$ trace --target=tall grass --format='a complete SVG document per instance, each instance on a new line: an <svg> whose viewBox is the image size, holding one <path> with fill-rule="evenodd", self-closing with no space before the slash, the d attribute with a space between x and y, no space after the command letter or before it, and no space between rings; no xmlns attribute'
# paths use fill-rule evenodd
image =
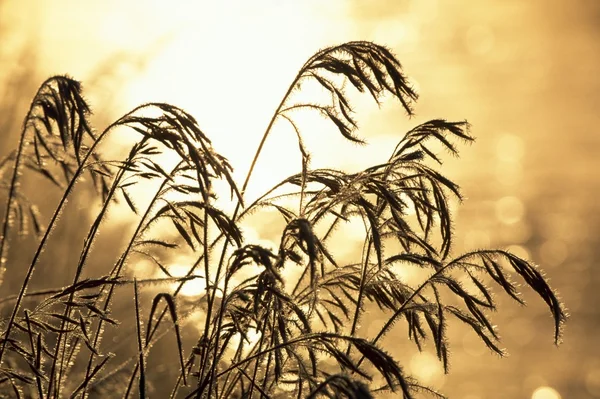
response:
<svg viewBox="0 0 600 399"><path fill-rule="evenodd" d="M193 116L173 105L161 103L142 104L97 134L88 123L89 108L82 96L80 84L67 76L55 76L42 83L26 116L17 148L0 162L5 214L1 222L0 275L16 272L10 245L17 234L31 225L40 238L17 294L0 298L2 309L0 348L0 392L13 396L49 398L109 395L127 397L169 390L172 398L336 397L361 398L392 390L397 397L413 398L419 393L443 397L415 380L380 346L383 337L405 325L407 336L419 349L430 340L444 369L448 371L447 325L452 318L470 327L490 350L502 355L499 336L488 314L496 308L490 285L522 304L521 295L511 277L518 277L545 301L555 322L554 339L558 343L566 312L536 266L503 250L479 250L453 257L450 200L460 198L459 187L434 168L441 161L431 149L432 142L457 155L457 142L472 142L467 123L435 119L415 127L403 135L388 159L354 174L334 169L311 169L297 110L308 110L322 115L350 142L361 143L348 91L358 90L378 102L385 96L396 98L410 116L417 96L408 83L395 56L386 48L370 42L351 42L318 51L302 66L270 120L244 181L238 187L227 159L217 153ZM49 266L42 256L61 220L75 189L93 183L97 207L82 245L68 244L79 254L68 285L30 290L33 274ZM286 121L296 133L302 162L299 173L288 177L251 203L245 194L264 146L276 121ZM135 218L119 255L107 272L98 273L91 255L101 229L109 229L109 213L118 203L127 205ZM42 220L35 206L20 190L21 177L32 172L52 182L62 195L49 220ZM244 240L242 225L250 215L275 211L283 224L278 248L269 248ZM362 254L349 263L340 263L329 244L343 226L359 221L364 227ZM136 140L122 159L109 159L102 145L127 130L136 134ZM326 101L300 102L294 94L309 80L329 93ZM376 334L367 336L360 326L375 307L387 317ZM182 253L192 256L185 276L173 276L167 261ZM150 354L172 352L175 347L177 372L158 371L161 361ZM419 285L409 285L397 271L412 267L428 273ZM192 299L180 295L185 283L203 280L203 293ZM229 212L216 194L216 185L227 185L233 204ZM151 277L134 266L144 260L155 268ZM107 338L122 328L124 343Z"/></svg>

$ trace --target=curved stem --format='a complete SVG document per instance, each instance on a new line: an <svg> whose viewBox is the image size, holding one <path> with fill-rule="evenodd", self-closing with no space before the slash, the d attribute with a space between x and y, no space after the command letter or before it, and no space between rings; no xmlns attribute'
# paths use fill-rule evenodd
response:
<svg viewBox="0 0 600 399"><path fill-rule="evenodd" d="M229 284L230 279L226 276L224 281L223 296L221 301L215 333L215 341L213 357L211 364L211 374L209 378L211 379L211 385L214 378L216 367L220 358L219 353L219 345L221 328L226 306L227 300L227 292ZM209 384L209 392L211 391L211 387ZM208 363L205 359L205 364L209 364ZM221 350L221 355L223 352ZM214 283L217 284L217 281Z"/></svg>
<svg viewBox="0 0 600 399"><path fill-rule="evenodd" d="M87 162L94 152L97 147L114 127L120 124L123 119L140 109L148 105L144 104L135 108L118 120L107 127L94 141L81 161L70 180L58 205L39 244L29 267L18 295L6 329L0 349L0 364L1 364L7 343L9 339L18 312L35 268L44 249L47 241L56 224L57 221L75 185L85 170ZM52 374L49 381L52 382ZM51 388L51 383L48 387Z"/></svg>
<svg viewBox="0 0 600 399"><path fill-rule="evenodd" d="M308 59L299 70L283 97L270 120L256 151L248 171L242 187L241 194L243 196L246 190L255 167L263 148L267 138L278 116L282 114L283 107L299 81L303 78L308 66L309 66L317 59L328 53L333 52L344 46L345 45L337 45L320 50ZM217 271L216 277L217 281L218 279L226 250L228 242L226 241L223 249ZM241 203L239 200L233 212L232 220L235 221L241 208ZM284 110L292 109L290 106ZM301 137L298 135L299 141ZM253 205L257 203L256 200ZM271 193L273 190L269 190Z"/></svg>
<svg viewBox="0 0 600 399"><path fill-rule="evenodd" d="M290 85L270 120L256 151L242 186L241 194L243 198L254 170L263 148L275 122L280 113L282 108L295 87L300 78L301 78L306 66L314 59L312 57L300 70ZM229 241L225 240L215 276L215 285L220 277ZM216 290L213 290L213 294L209 296L207 315L212 314L212 309L214 302L214 297L216 294ZM238 201L233 213L232 220L235 221L242 205L241 201ZM208 337L208 327L211 319L207 316L207 328L205 328L205 333ZM213 378L210 378L209 385L209 392L212 388ZM220 321L215 327L215 331L219 332L220 326ZM202 391L200 389L197 393L198 398ZM203 369L206 362L202 363L201 368ZM202 379L202 373L200 373L199 378ZM207 280L207 288L208 286L208 278Z"/></svg>
<svg viewBox="0 0 600 399"><path fill-rule="evenodd" d="M212 315L212 309L216 295L218 280L215 278L213 290L211 294L210 287L211 285L210 280L208 255L210 250L208 242L208 214L206 206L204 210L203 220L204 224L203 235L203 241L204 251L203 255L204 263L206 286L207 300L207 312L204 330L205 338L210 337L210 327ZM203 345L200 356L200 366L198 376L198 380L201 381L205 374L209 352L209 345ZM217 338L218 336L218 330L217 332Z"/></svg>
<svg viewBox="0 0 600 399"><path fill-rule="evenodd" d="M125 250L122 254L119 260L111 272L116 278L120 273L125 263L128 256L132 249L136 239L142 230L145 222L150 214L151 210L163 191L165 185L170 179L165 178L157 190L154 196L147 207L145 212L137 226ZM94 339L94 347L98 346L102 329L103 319L99 320ZM89 376L92 371L94 353L91 353L88 363L86 374L86 380L89 380ZM111 286L107 295L104 307L105 312L107 310L115 287ZM182 161L177 164L171 172L172 176L185 161ZM136 373L139 366L139 364L136 364ZM83 392L85 393L85 388Z"/></svg>
<svg viewBox="0 0 600 399"><path fill-rule="evenodd" d="M394 323L398 317L402 314L408 304L413 301L416 296L420 294L420 293L426 286L430 284L431 280L441 274L446 270L457 263L466 258L473 255L475 252L470 252L452 261L444 266L440 268L431 276L420 285L411 295L394 313L387 321L383 327L382 327L377 335L371 342L374 346L377 342L387 331ZM364 356L361 356L357 364L357 369L361 365L364 360Z"/></svg>
<svg viewBox="0 0 600 399"><path fill-rule="evenodd" d="M345 45L338 45L324 49L316 53L308 59L300 69L296 76L293 80L273 115L258 146L242 187L242 195L244 195L246 189L259 157L261 153L267 138L273 126L275 121L282 111L284 105L290 95L304 74L308 66L309 66L317 59L328 53L333 52L344 46ZM233 215L236 215L240 204L239 202Z"/></svg>
<svg viewBox="0 0 600 399"><path fill-rule="evenodd" d="M265 392L267 388L266 385L267 385L270 368L272 363L273 354L274 353L270 352L267 358L267 362L261 386L261 392ZM277 319L276 315L274 313L271 328L271 332L270 341L269 345L274 345L275 341L275 335ZM275 382L275 379L272 380Z"/></svg>
<svg viewBox="0 0 600 399"><path fill-rule="evenodd" d="M253 371L251 391L248 397L251 399L254 391L258 370L261 362L264 355L262 355L256 358L255 366ZM258 345L257 351L261 353L263 346L264 342L266 333L266 327L268 318L261 323L261 329L257 324L257 331L263 330L263 332L261 332L261 336ZM268 316L268 310L267 313Z"/></svg>
<svg viewBox="0 0 600 399"><path fill-rule="evenodd" d="M79 165L70 181L68 186L65 191L42 239L31 263L23 286L18 297L10 319L5 338L8 339L15 318L27 285L30 279L34 269L45 246L47 240L56 223L58 217L62 211L75 184L85 170L87 161L92 155L94 151L113 128L121 124L124 119L136 112L140 109L148 106L148 104L144 104L135 108L113 123L108 126L96 139L91 146ZM54 373L51 373L48 388L48 397L51 395ZM4 348L6 341L4 341L0 355L0 362Z"/></svg>
<svg viewBox="0 0 600 399"><path fill-rule="evenodd" d="M335 374L328 377L324 380L312 391L311 392L307 398L308 399L318 398L317 394L327 388L328 385L332 382L336 380L342 380L345 378L338 374Z"/></svg>
<svg viewBox="0 0 600 399"><path fill-rule="evenodd" d="M122 178L125 173L125 169L120 168L106 197L103 205L95 221L90 228L84 244L73 280L73 286L78 282L84 267L91 248L96 238L98 229L108 210L108 207L120 183ZM63 334L59 334L53 359L50 376L54 376L56 365L59 355L61 356L59 371L57 390L57 396L59 395L60 383L64 369L64 363L67 343L66 336L63 341ZM61 323L61 330L64 330L70 315L71 307L70 303L75 296L75 290L70 294L66 306L65 304L64 318ZM134 145L139 149L149 139L145 136L140 142ZM131 162L137 153L137 151L132 151L126 162ZM73 355L78 345L72 345L73 350L69 357L70 359ZM61 345L64 347L61 353Z"/></svg>
<svg viewBox="0 0 600 399"><path fill-rule="evenodd" d="M244 195L257 162L266 141L276 120L280 113L282 108L290 95L294 89L298 81L301 77L304 71L305 65L296 76L288 88L280 103L276 109L265 131L256 151L253 159L250 166L243 184L241 192L242 196ZM234 212L234 220L241 205L239 201Z"/></svg>
<svg viewBox="0 0 600 399"><path fill-rule="evenodd" d="M369 259L372 246L372 240L369 238L367 238L367 246L365 260L362 268L361 279L360 278L358 297L350 333L350 336L354 336L358 323L360 316L366 281L369 263ZM346 355L349 355L351 347L351 345L349 344L346 351Z"/></svg>
<svg viewBox="0 0 600 399"><path fill-rule="evenodd" d="M24 148L26 144L25 139L27 131L27 124L31 117L36 104L36 100L39 94L54 77L51 77L42 83L35 96L25 117L15 157L15 162L8 193L6 208L6 214L3 221L0 237L0 285L2 282L5 269L5 263L7 260L6 254L8 251L8 237L10 226L10 217L13 206L16 199L16 194L19 176L19 172L21 168ZM2 357L4 352L5 340L0 351L0 366L2 362ZM7 334L4 338L8 338Z"/></svg>
<svg viewBox="0 0 600 399"><path fill-rule="evenodd" d="M24 128L19 140L19 144L13 169L13 174L11 180L8 196L6 207L6 214L3 222L2 231L0 235L0 285L2 282L5 269L5 263L7 260L5 252L8 252L8 236L10 221L10 217L13 206L16 199L16 188L18 179L19 171L21 167L22 159L22 153L24 145L24 140L26 132ZM0 355L0 364L1 362L1 353Z"/></svg>
<svg viewBox="0 0 600 399"><path fill-rule="evenodd" d="M254 354L246 357L231 365L224 370L216 374L215 378L219 378L224 375L225 375L239 367L263 356L269 353L283 348L307 341L315 338L322 337L347 340L351 340L353 337L344 336L339 334L326 332L319 333L313 333L304 335L273 346L263 350L258 351ZM197 388L198 389L187 396L190 397L200 391L200 392L204 389L204 385Z"/></svg>
<svg viewBox="0 0 600 399"><path fill-rule="evenodd" d="M38 246L27 272L17 298L6 329L0 349L0 364L1 364L7 343L13 328L15 319L18 312L36 265L48 239L55 226L59 216L61 213L73 188L85 169L87 161L93 153L95 149L104 138L112 127L117 123L110 125L93 143L79 165L71 179L58 205Z"/></svg>

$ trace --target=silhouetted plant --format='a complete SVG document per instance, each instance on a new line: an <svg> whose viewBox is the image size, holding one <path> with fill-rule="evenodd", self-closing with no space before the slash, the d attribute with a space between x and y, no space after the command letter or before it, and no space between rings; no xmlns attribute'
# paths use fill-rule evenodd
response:
<svg viewBox="0 0 600 399"><path fill-rule="evenodd" d="M13 230L21 231L29 222L41 237L18 295L1 297L0 304L11 312L1 321L0 374L2 392L41 397L83 397L103 390L127 397L137 391L143 398L152 387L150 351L165 336L174 336L180 370L171 382L172 397L221 398L281 397L290 394L300 398L334 397L365 398L383 390L396 391L399 396L412 399L417 391L442 396L412 379L378 343L404 318L409 336L420 350L425 339L432 341L443 367L448 370L447 324L451 317L469 326L492 351L502 354L498 336L487 312L497 309L488 284L494 284L516 301L523 303L509 273L516 274L546 302L555 321L554 339L558 342L565 311L539 271L529 262L503 250L479 250L451 258L452 228L449 199L460 198L458 186L431 166L440 161L427 145L434 141L456 155L455 141L471 141L467 123L435 119L415 127L403 136L387 160L354 174L332 169L311 169L295 110L307 109L324 115L345 139L362 144L347 91L351 87L370 94L377 102L386 94L396 98L410 116L416 95L403 74L398 59L386 48L370 42L351 42L318 51L302 66L273 115L239 190L227 160L216 152L192 115L170 104L154 103L139 106L96 135L88 124L89 107L82 97L79 82L60 75L43 82L25 119L18 147L0 163L0 171L7 194L0 246L0 271L15 269L8 252ZM48 265L39 260L75 188L87 173L96 188L100 207L85 237L70 285L28 291L33 272ZM246 190L263 147L276 120L288 121L296 133L302 161L301 172L285 179L251 203L244 203ZM90 252L117 199L122 199L137 219L121 253L109 272L91 278ZM20 177L27 171L38 173L61 189L63 195L45 228L34 206L19 192ZM266 210L278 212L285 224L277 251L245 240L241 225L250 214ZM128 306L135 311L135 322L121 326L131 332L133 353L116 356L102 338L118 324L114 312L117 290L128 290L135 298ZM327 246L337 227L359 219L366 226L362 254L349 264L340 264ZM102 142L128 128L138 137L123 160L109 160L102 150ZM380 307L388 320L375 336L360 337L359 324L367 308ZM293 95L304 81L312 81L328 92L328 101L309 103L297 101ZM194 254L186 276L175 278L164 260L182 252ZM186 347L186 319L200 309L203 324L193 346ZM407 284L396 272L402 267L417 267L430 273L418 287ZM192 280L204 280L205 290L196 300L181 300L182 286ZM228 186L235 209L228 213L214 192L217 180ZM156 266L161 278L140 278L134 265L144 259ZM133 186L150 183L141 196ZM164 292L167 283L177 283L176 289ZM295 267L303 270L297 277L288 271ZM150 302L146 296L161 289ZM466 277L472 284L468 287L460 282ZM162 375L160 385L168 383Z"/></svg>

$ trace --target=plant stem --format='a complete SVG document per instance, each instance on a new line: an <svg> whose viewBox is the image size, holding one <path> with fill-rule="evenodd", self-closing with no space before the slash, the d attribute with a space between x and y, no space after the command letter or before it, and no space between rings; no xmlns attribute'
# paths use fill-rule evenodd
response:
<svg viewBox="0 0 600 399"><path fill-rule="evenodd" d="M85 163L91 155L98 144L105 135L101 135L92 145L86 154L84 158L71 179L63 195L39 244L28 269L11 314L0 350L0 364L1 364L5 349L7 343L14 324L15 319L18 312L35 267L50 235L62 210L66 203L76 182L83 172ZM49 381L52 382L52 374Z"/></svg>
<svg viewBox="0 0 600 399"><path fill-rule="evenodd" d="M307 62L300 70L288 88L286 92L272 116L255 153L242 187L241 192L242 197L244 196L250 180L265 143L282 108L295 87L299 79L301 78L305 68L309 63ZM228 246L229 240L225 240L218 265L215 277L215 285L219 280ZM235 222L241 207L242 203L238 200L231 219ZM207 315L212 315L212 308L214 300L209 296L209 303ZM215 327L218 336L222 319L220 317L218 323ZM205 328L205 334L207 334L210 321L210 317L207 316L207 328ZM212 388L213 380L212 377L209 382L209 393ZM197 392L197 398L201 394L201 390ZM203 373L199 373L199 378L202 378ZM213 296L216 295L216 288L213 292ZM204 363L200 366L204 369ZM208 275L207 277L207 288L208 286Z"/></svg>
<svg viewBox="0 0 600 399"><path fill-rule="evenodd" d="M41 91L55 78L52 77L45 80L39 88L31 104L24 120L19 139L11 181L9 188L6 207L6 214L3 221L2 227L2 231L0 235L0 285L2 284L5 268L5 264L7 260L8 244L8 237L10 226L10 217L13 206L16 199L19 174L22 165L23 151L26 144L25 139L27 132L28 122L32 115L37 99ZM9 334L5 334L5 339L0 350L0 364L1 366L5 345ZM9 329L12 322L9 322Z"/></svg>
<svg viewBox="0 0 600 399"><path fill-rule="evenodd" d="M432 279L441 274L450 267L459 262L463 259L468 257L474 253L468 253L456 259L444 266L440 268L431 276L424 281L411 295L394 313L387 321L383 327L382 327L377 335L371 342L374 346L376 344L393 324L396 320L403 312L408 304L413 301L416 296L428 285L430 284ZM359 368L365 358L362 355L357 364Z"/></svg>
<svg viewBox="0 0 600 399"><path fill-rule="evenodd" d="M121 257L111 272L116 278L120 273L125 262L134 244L137 237L140 233L154 205L159 198L166 184L169 180L165 178L157 190L154 196L147 207L145 212L137 226L135 231L130 239L126 248ZM94 347L97 347L99 342L102 329L103 319L99 320L99 321L94 340ZM114 290L114 286L111 286L107 295L104 308L105 312L107 310ZM91 352L86 373L86 378L87 380L92 370L94 354ZM171 175L185 162L181 161L171 172ZM138 366L136 363L136 374ZM127 393L124 397L128 397Z"/></svg>
<svg viewBox="0 0 600 399"><path fill-rule="evenodd" d="M95 221L92 225L84 242L84 247L82 250L73 281L73 286L78 282L86 262L89 252L94 241L99 227L106 214L108 207L125 172L125 169L120 169L116 176L110 190L105 198L104 203ZM59 368L58 387L62 379L62 375L64 371L64 364L67 342L66 336L64 340L62 340L64 334L60 333L58 338L51 368L51 374L53 376L59 354L61 359ZM75 296L75 290L69 296L63 315L65 317L61 323L61 330L64 330L71 310L70 304ZM133 151L126 162L129 163L136 154ZM73 350L70 355L70 359L73 355L78 345L72 345ZM147 138L145 136L139 144L140 147ZM61 352L61 345L64 347ZM135 281L134 285L138 284Z"/></svg>
<svg viewBox="0 0 600 399"><path fill-rule="evenodd" d="M134 280L134 299L135 303L136 325L137 338L139 355L140 374L139 385L139 395L141 399L143 399L146 397L145 390L145 363L144 347L142 335L142 331L139 302L139 297L138 290L137 281Z"/></svg>
<svg viewBox="0 0 600 399"><path fill-rule="evenodd" d="M364 263L362 267L361 276L357 301L353 318L352 327L351 326L350 336L354 336L358 323L360 316L362 305L362 299L363 299L366 280L368 268L369 263L370 251L372 247L372 241L369 236L367 239L367 246L365 259ZM351 345L349 344L346 351L346 355L349 355L351 347Z"/></svg>

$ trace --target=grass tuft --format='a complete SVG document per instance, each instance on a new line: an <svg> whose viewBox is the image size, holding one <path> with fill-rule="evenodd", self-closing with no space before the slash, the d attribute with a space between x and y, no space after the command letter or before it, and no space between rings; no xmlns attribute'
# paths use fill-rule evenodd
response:
<svg viewBox="0 0 600 399"><path fill-rule="evenodd" d="M359 172L349 173L332 168L310 169L310 151L304 144L305 130L295 111L306 109L326 117L334 131L351 142L362 143L349 91L365 93L379 103L385 96L394 98L410 117L417 97L395 56L387 48L364 40L321 49L301 67L269 121L245 178L238 187L227 159L216 152L192 115L173 105L161 103L142 104L97 134L88 123L90 109L82 95L80 83L66 76L51 77L41 85L27 113L16 148L0 161L0 176L6 204L0 226L0 277L26 270L18 293L0 297L0 397L83 398L98 395L131 397L137 388L140 397L163 396L197 398L273 398L290 395L297 398L373 398L391 390L397 397L444 396L407 375L396 359L379 345L382 338L393 331L396 337L403 325L408 339L420 350L430 340L446 373L449 369L448 321L454 318L471 329L493 352L503 355L500 338L489 314L497 309L493 289L522 304L521 291L510 275L518 278L547 304L554 321L554 340L558 344L567 313L537 266L506 251L485 249L454 256L450 200L462 198L458 185L440 172L443 157L431 149L432 142L456 157L459 144L473 141L467 122L432 119L404 133L388 158ZM302 161L298 173L286 178L251 203L244 197L265 144L277 120L287 121L295 131ZM92 192L96 205L89 225L81 225L82 238L66 244L75 258L54 259L41 254L63 243L49 240L71 210L66 203L80 200L73 190L76 185ZM249 215L262 213L276 214L282 227L276 249L248 241L241 233ZM362 251L349 262L341 260L331 238L341 234L338 228L358 220L364 226ZM112 243L117 255L94 251L113 209L130 213L131 228L118 233L125 241ZM50 182L60 195L57 204L35 204L20 188L25 174ZM137 137L122 159L108 159L100 144L127 129ZM23 266L9 244L30 230L38 239L30 260ZM323 102L299 102L294 95L305 81L318 84L329 94ZM69 271L67 284L48 280L41 288L32 278L54 265ZM371 312L379 312L387 320L375 335L366 336L362 327ZM428 277L415 287L404 280L398 270L410 267L428 271ZM227 212L216 196L214 186L227 186L235 209ZM172 262L185 258L186 273L174 273ZM198 284L194 296L182 295L190 284Z"/></svg>

